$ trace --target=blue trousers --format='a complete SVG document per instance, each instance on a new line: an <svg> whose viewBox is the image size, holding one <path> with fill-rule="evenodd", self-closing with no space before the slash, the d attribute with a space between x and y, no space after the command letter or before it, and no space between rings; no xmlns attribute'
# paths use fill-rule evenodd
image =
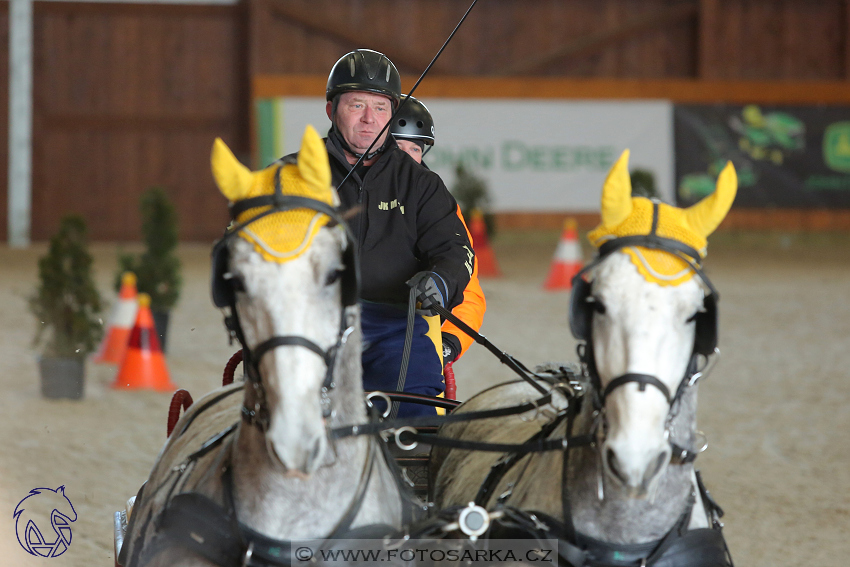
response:
<svg viewBox="0 0 850 567"><path fill-rule="evenodd" d="M374 390L397 391L403 353L407 322L407 311L398 306L362 301L362 331L364 343L364 351L362 357L364 390L369 391ZM413 337L406 377L403 392L435 396L444 391L442 366L433 341L427 336L428 322L418 313L415 317ZM398 417L406 417L437 414L432 406L410 403L400 404ZM383 403L378 402L379 411L385 408Z"/></svg>

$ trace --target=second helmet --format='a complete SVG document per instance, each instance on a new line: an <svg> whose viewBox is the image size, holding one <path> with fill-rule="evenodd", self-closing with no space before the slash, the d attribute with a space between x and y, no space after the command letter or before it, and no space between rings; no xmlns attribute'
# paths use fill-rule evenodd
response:
<svg viewBox="0 0 850 567"><path fill-rule="evenodd" d="M395 138L422 142L429 145L434 145L435 139L434 121L429 111L425 105L414 97L402 96L402 100L408 99L393 118L390 130Z"/></svg>

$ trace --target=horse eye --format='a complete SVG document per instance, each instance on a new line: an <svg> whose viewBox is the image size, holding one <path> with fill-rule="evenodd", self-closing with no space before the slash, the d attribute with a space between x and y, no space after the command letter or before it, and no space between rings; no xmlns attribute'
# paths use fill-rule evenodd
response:
<svg viewBox="0 0 850 567"><path fill-rule="evenodd" d="M325 284L327 286L332 284L339 280L344 270L338 269L330 273L327 278Z"/></svg>

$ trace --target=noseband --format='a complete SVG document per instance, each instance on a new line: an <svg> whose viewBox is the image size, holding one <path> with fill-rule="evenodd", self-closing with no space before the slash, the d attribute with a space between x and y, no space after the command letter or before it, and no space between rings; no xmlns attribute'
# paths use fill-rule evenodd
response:
<svg viewBox="0 0 850 567"><path fill-rule="evenodd" d="M214 302L218 305L221 297L227 298L224 304L230 311L224 321L231 337L239 341L243 349L243 357L248 379L254 389L253 404L246 403L242 408L242 419L264 432L268 430L270 419L265 390L259 370L261 358L270 351L283 346L296 346L306 348L322 358L326 366L326 373L320 392L323 417L330 417L333 413L329 394L335 386L333 378L337 355L344 346L354 329L347 323L344 309L348 306L346 296L356 295L360 290L343 290L343 311L340 318L340 327L336 341L329 349L324 349L306 337L300 336L273 336L259 344L252 350L248 345L236 309L235 293L221 288L231 285L232 276L228 271L217 275L214 265L213 281ZM311 198L282 194L280 175L281 166L275 173L275 190L273 194L255 197L232 203L229 208L231 217L234 222L239 215L249 209L268 206L270 208L247 221L232 227L213 247L214 264L229 263L228 242L249 225L268 215L300 208L311 209L328 216L346 231L349 247L354 246L354 241L346 224L337 210L326 203ZM356 270L356 266L346 266L345 270ZM228 269L230 266L219 266L217 270ZM355 288L358 283L355 271ZM341 285L346 285L346 277Z"/></svg>

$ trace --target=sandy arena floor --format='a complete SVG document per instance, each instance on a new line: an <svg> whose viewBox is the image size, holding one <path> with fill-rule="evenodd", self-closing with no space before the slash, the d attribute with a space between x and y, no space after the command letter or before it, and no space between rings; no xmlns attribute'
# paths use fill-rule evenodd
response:
<svg viewBox="0 0 850 567"><path fill-rule="evenodd" d="M850 557L850 305L850 246L846 237L719 236L713 241L707 269L721 295L720 362L700 389L700 426L707 434L711 447L698 461L710 490L726 511L725 532L737 566L748 567L792 566L845 567ZM24 304L36 281L36 260L44 251L44 245L25 251L0 248L0 388L0 566L43 565L46 561L26 554L16 541L12 511L31 488L64 486L78 513L70 549L49 565L86 567L113 564L112 516L145 480L164 438L169 394L109 389L116 367L88 364L85 400L77 402L41 399L32 336L36 324ZM576 360L567 322L568 295L540 290L558 237L552 234L502 235L495 244L505 277L483 281L489 307L483 331L493 342L529 365L552 360ZM209 246L187 245L181 248L185 280L183 298L172 316L167 359L174 383L191 391L196 398L220 383L223 366L236 348L228 346L220 315L211 305L208 288ZM461 399L488 385L512 378L510 372L482 347L475 347L456 367ZM116 246L95 245L97 280L106 298L115 298L109 287L115 267Z"/></svg>

